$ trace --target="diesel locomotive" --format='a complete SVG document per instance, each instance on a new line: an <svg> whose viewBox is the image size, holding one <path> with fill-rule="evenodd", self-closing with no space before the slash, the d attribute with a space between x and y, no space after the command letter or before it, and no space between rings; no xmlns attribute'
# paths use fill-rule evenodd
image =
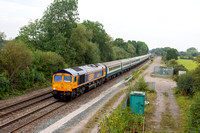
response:
<svg viewBox="0 0 200 133"><path fill-rule="evenodd" d="M82 66L64 69L58 71L54 73L52 81L52 93L54 97L54 98L62 100L73 99L79 96L85 92L87 90L89 90L98 86L102 84L106 81L119 75L133 68L137 65L142 63L150 58L150 54L145 55L141 56L125 59L113 61L102 63L93 64Z"/></svg>

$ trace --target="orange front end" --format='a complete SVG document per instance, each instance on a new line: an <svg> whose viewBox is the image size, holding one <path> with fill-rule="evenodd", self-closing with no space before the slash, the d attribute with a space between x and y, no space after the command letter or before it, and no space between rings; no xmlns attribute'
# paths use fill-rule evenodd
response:
<svg viewBox="0 0 200 133"><path fill-rule="evenodd" d="M71 95L72 90L77 86L77 82L73 82L71 81L76 81L72 75L64 73L57 73L53 75L52 88L53 92L52 92L54 97L57 99L68 97L72 96Z"/></svg>

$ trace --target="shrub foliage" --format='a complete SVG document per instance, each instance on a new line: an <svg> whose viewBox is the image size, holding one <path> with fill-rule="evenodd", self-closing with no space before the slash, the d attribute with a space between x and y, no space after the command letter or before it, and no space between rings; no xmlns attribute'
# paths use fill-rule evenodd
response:
<svg viewBox="0 0 200 133"><path fill-rule="evenodd" d="M180 93L184 95L193 95L195 90L194 91L195 87L195 82L193 78L193 74L191 72L187 72L189 73L184 74L179 77L177 82L178 88Z"/></svg>
<svg viewBox="0 0 200 133"><path fill-rule="evenodd" d="M189 127L189 132L200 132L200 112L199 114L200 106L200 94L199 92L194 96L193 101L190 107L189 118L189 125L188 123Z"/></svg>
<svg viewBox="0 0 200 133"><path fill-rule="evenodd" d="M143 116L141 115L134 115L130 110L130 108L126 108L122 109L119 108L119 109L114 110L109 117L105 116L105 119L102 121L100 121L100 127L99 125L100 131L100 133L111 132L116 133L133 132L142 132L143 120Z"/></svg>

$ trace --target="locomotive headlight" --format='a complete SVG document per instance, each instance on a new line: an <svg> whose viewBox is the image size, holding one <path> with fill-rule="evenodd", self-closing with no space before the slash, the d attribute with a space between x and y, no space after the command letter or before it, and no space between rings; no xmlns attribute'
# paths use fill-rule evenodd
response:
<svg viewBox="0 0 200 133"><path fill-rule="evenodd" d="M56 88L53 88L53 90L56 90Z"/></svg>

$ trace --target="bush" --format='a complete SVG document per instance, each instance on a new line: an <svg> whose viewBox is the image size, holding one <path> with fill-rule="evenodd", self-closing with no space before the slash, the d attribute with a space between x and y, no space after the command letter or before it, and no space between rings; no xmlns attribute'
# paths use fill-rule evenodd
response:
<svg viewBox="0 0 200 133"><path fill-rule="evenodd" d="M180 75L178 79L177 84L179 90L182 95L193 95L195 91L195 80L193 78L193 74L192 72L188 72L185 74Z"/></svg>
<svg viewBox="0 0 200 133"><path fill-rule="evenodd" d="M135 79L136 79L140 73L141 71L142 70L138 69L134 71L133 71L132 75L134 80Z"/></svg>
<svg viewBox="0 0 200 133"><path fill-rule="evenodd" d="M173 67L174 69L174 74L177 75L178 75L178 71L189 71L185 68L186 67L182 65L178 65Z"/></svg>
<svg viewBox="0 0 200 133"><path fill-rule="evenodd" d="M38 71L39 72L43 72L43 74L44 74L46 78L51 79L54 72L58 71L59 70L64 68L65 64L64 59L58 54L54 52L48 52L36 51L35 54L35 60L34 64L36 67ZM42 73L36 73L38 74L42 77L43 76Z"/></svg>
<svg viewBox="0 0 200 133"><path fill-rule="evenodd" d="M200 66L199 66L194 70L193 75L193 77L195 81L195 86L198 91L200 91Z"/></svg>
<svg viewBox="0 0 200 133"><path fill-rule="evenodd" d="M105 116L105 119L102 121L100 121L100 126L99 124L100 132L101 133L111 132L116 133L133 132L133 131L140 132L142 132L143 120L143 116L141 115L136 115L131 112L130 108L127 107L127 108L122 109L120 108L113 111L109 117Z"/></svg>
<svg viewBox="0 0 200 133"><path fill-rule="evenodd" d="M1 100L5 97L9 95L10 89L10 84L6 77L5 78L4 73L0 75L0 100Z"/></svg>
<svg viewBox="0 0 200 133"><path fill-rule="evenodd" d="M174 74L177 75L178 75L178 71L188 71L185 67L185 66L178 64L178 63L175 59L171 59L173 60L168 61L167 65L173 67L174 69Z"/></svg>
<svg viewBox="0 0 200 133"><path fill-rule="evenodd" d="M199 92L194 96L193 101L190 107L189 116L189 132L200 132L200 112L199 114L200 106L200 92Z"/></svg>
<svg viewBox="0 0 200 133"><path fill-rule="evenodd" d="M32 51L27 47L27 45L21 42L11 41L12 42L8 42L1 50L0 58L1 66L6 72L7 70L8 76L8 80L9 78L10 82L15 80L14 78L16 74L20 71L22 71L26 69L27 67L31 65L34 58Z"/></svg>
<svg viewBox="0 0 200 133"><path fill-rule="evenodd" d="M149 88L149 84L146 82L145 81L143 76L141 76L138 80L138 81L135 85L133 89L135 92L135 90L138 91L146 91L153 92L155 91Z"/></svg>
<svg viewBox="0 0 200 133"><path fill-rule="evenodd" d="M13 82L15 83L14 88L18 90L26 90L31 88L34 87L35 83L42 83L46 82L46 80L44 74L42 72L38 72L35 68L28 68L24 71L20 71L17 75L16 80Z"/></svg>
<svg viewBox="0 0 200 133"><path fill-rule="evenodd" d="M28 89L32 87L34 83L34 80L35 76L33 71L28 68L26 70L18 72L16 75L16 77L14 81L14 85L15 84L13 87L18 90L24 90Z"/></svg>

